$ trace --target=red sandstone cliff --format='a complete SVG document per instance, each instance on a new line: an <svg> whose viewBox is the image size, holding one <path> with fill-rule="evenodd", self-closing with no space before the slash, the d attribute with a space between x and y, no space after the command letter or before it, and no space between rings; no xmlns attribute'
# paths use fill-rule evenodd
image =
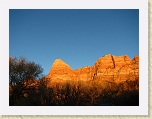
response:
<svg viewBox="0 0 152 119"><path fill-rule="evenodd" d="M92 80L104 80L113 81L117 83L119 83L126 80L134 80L138 78L139 78L139 58L140 57L136 56L131 60L127 55L119 56L115 56L108 54L98 59L93 66L87 66L80 68L76 70L72 70L69 65L68 65L63 61L61 59L57 59L55 60L49 73L49 74L45 77L52 81L75 80L81 80L85 81Z"/></svg>

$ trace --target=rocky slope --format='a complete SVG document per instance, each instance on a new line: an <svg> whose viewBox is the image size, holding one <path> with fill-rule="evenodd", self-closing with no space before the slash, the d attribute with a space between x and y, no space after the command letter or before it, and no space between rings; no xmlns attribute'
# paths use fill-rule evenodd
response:
<svg viewBox="0 0 152 119"><path fill-rule="evenodd" d="M119 56L114 56L110 54L108 54L98 59L93 66L87 66L80 68L76 70L72 70L69 65L68 65L63 61L61 59L57 59L55 60L49 73L46 77L48 79L52 81L56 81L73 80L81 80L85 81L92 80L102 80L113 81L117 83L119 83L126 80L134 80L139 78L139 58L140 57L136 56L131 60L127 55Z"/></svg>

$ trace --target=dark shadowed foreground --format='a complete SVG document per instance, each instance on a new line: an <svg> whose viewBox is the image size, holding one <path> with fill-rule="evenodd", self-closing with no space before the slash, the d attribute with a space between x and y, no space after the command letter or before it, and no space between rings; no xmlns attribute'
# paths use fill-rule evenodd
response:
<svg viewBox="0 0 152 119"><path fill-rule="evenodd" d="M18 105L19 106L139 106L139 100L138 79L135 81L126 81L118 85L114 83L105 81L98 81L78 82L72 82L72 81L53 84L53 87L47 87L47 81L44 81L44 79L42 79L38 81L34 80L20 93L21 88L22 86L18 84L12 88L10 85L10 94L9 98L10 102L10 105L14 106Z"/></svg>

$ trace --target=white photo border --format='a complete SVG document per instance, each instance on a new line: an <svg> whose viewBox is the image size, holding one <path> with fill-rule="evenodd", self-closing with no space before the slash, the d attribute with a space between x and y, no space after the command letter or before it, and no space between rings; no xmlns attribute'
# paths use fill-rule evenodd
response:
<svg viewBox="0 0 152 119"><path fill-rule="evenodd" d="M0 68L0 106L0 114L3 115L148 115L148 1L144 0L105 0L101 1L97 0L51 0L53 1L45 0L2 0L0 3ZM9 9L139 9L139 88L139 106L9 106L9 86L8 88L9 80L9 63L8 65L9 59Z"/></svg>

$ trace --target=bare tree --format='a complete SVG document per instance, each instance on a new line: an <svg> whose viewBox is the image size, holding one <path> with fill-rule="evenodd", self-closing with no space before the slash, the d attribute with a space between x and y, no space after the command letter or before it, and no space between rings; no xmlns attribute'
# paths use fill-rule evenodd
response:
<svg viewBox="0 0 152 119"><path fill-rule="evenodd" d="M33 63L35 62L30 62L25 59L27 58L21 57L17 59L18 58L9 57L9 78L10 94L10 98L11 102L13 99L14 101L20 98L22 94L22 93L28 85L28 84L30 80L30 84L32 79L34 81L36 79L40 78L42 75L43 70L40 65ZM10 105L13 105L13 101L12 104Z"/></svg>

